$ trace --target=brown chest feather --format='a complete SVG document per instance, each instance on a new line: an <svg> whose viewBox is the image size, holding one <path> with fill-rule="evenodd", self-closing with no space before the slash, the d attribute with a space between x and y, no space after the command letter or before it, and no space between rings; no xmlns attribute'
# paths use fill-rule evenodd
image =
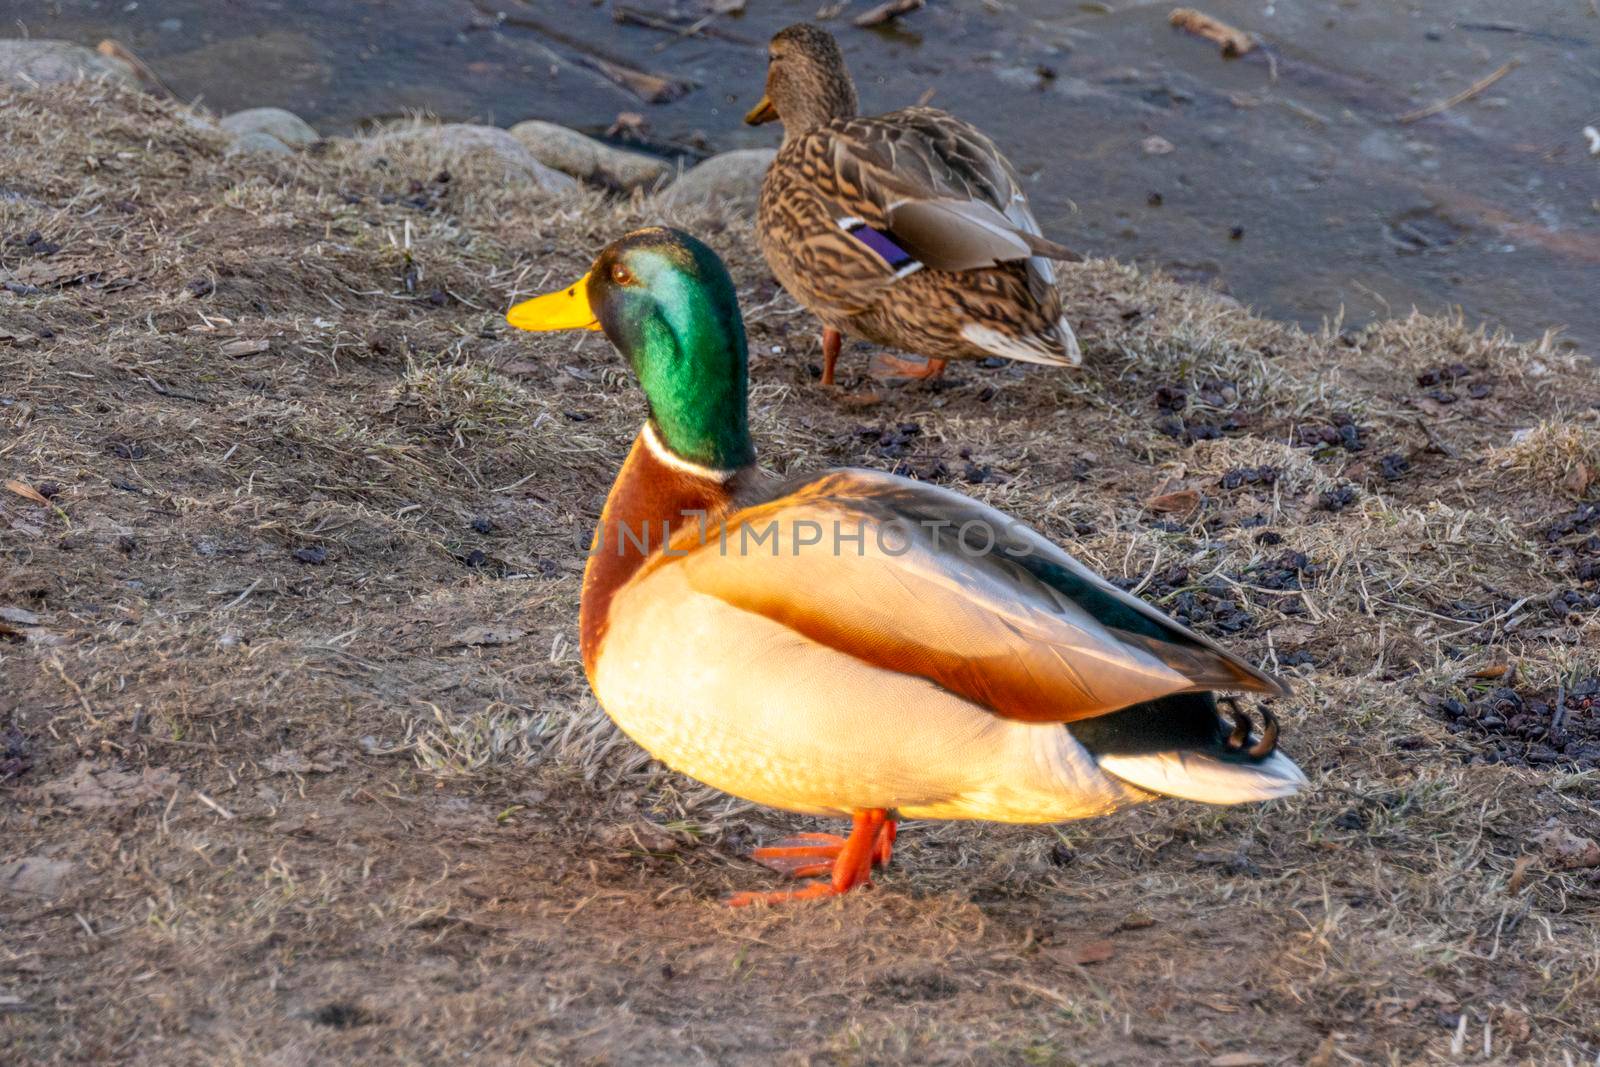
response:
<svg viewBox="0 0 1600 1067"><path fill-rule="evenodd" d="M591 676L605 632L611 603L617 591L681 529L704 526L726 512L731 502L729 482L679 469L659 460L641 433L613 485L593 537L584 576L580 614L580 644L585 669Z"/></svg>

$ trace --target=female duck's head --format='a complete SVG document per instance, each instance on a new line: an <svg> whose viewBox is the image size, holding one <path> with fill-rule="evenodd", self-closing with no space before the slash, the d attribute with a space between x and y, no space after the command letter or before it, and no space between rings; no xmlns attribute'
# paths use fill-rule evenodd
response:
<svg viewBox="0 0 1600 1067"><path fill-rule="evenodd" d="M604 249L586 275L566 288L516 305L506 316L512 326L527 330L599 329L627 357L642 386L658 438L673 454L696 465L726 471L754 461L746 411L747 357L744 331L733 284L717 253L687 233L669 228L649 228L630 233Z"/></svg>
<svg viewBox="0 0 1600 1067"><path fill-rule="evenodd" d="M857 93L836 41L828 32L810 24L801 23L779 31L769 43L769 63L764 97L745 117L746 124L757 125L777 120L784 123L785 141L797 137L833 120L856 117L858 107Z"/></svg>

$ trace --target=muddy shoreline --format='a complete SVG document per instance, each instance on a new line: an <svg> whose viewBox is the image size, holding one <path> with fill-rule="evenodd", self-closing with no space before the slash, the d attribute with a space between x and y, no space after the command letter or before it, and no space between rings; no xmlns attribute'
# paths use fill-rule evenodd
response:
<svg viewBox="0 0 1600 1067"><path fill-rule="evenodd" d="M1031 179L1031 194L1046 229L1071 246L1225 290L1262 313L1317 329L1327 320L1356 328L1418 309L1501 325L1525 341L1562 326L1564 341L1593 356L1600 341L1600 310L1588 295L1600 263L1600 166L1581 130L1595 123L1593 57L1600 52L1600 23L1579 2L1512 19L1492 0L1412 0L1399 6L1320 1L1289 6L1224 0L1205 8L1260 44L1240 60L1222 60L1214 44L1168 26L1168 8L1125 0L1080 6L1028 0L998 10L973 0L943 0L871 29L851 24L870 4L844 5L833 20L871 110L903 106L925 96L988 129ZM219 113L266 103L296 111L327 135L424 112L452 121L508 126L535 117L690 163L715 152L773 144L770 134L738 123L760 88L765 39L776 27L817 14L816 0L780 0L709 19L692 6L644 2L570 6L538 1L399 0L374 11L325 0L296 0L219 17L213 5L187 0L113 11L82 0L22 0L16 14L34 37L124 41L185 99L197 98ZM1503 69L1503 77L1438 112L1425 115Z"/></svg>

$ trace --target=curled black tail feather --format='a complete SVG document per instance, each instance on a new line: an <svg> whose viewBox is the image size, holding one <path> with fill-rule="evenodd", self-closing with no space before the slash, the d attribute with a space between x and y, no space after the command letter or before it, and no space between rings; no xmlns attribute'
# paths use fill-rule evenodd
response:
<svg viewBox="0 0 1600 1067"><path fill-rule="evenodd" d="M1252 717L1244 712L1235 698L1208 691L1176 694L1131 706L1112 713L1067 723L1065 728L1093 755L1134 755L1167 752L1203 752L1226 761L1247 764L1264 762L1276 752L1280 725L1268 709L1261 707L1261 734L1254 736L1256 725Z"/></svg>
<svg viewBox="0 0 1600 1067"><path fill-rule="evenodd" d="M1219 703L1228 704L1233 724L1233 728L1226 741L1227 747L1231 750L1257 760L1266 758L1276 750L1279 733L1279 722L1267 706L1262 705L1258 708L1263 720L1262 734L1253 744L1249 744L1253 725L1248 713L1241 708L1236 698L1227 696L1219 698Z"/></svg>

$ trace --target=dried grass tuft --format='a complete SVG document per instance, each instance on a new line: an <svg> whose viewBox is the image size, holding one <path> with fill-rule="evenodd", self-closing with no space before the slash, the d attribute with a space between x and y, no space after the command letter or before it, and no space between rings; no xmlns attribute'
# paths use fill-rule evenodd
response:
<svg viewBox="0 0 1600 1067"><path fill-rule="evenodd" d="M1581 498L1592 484L1600 483L1600 423L1591 418L1586 421L1570 418L1542 420L1533 428L1515 432L1509 445L1489 449L1488 457L1496 468L1525 477L1533 484L1542 487L1555 487L1575 498Z"/></svg>

